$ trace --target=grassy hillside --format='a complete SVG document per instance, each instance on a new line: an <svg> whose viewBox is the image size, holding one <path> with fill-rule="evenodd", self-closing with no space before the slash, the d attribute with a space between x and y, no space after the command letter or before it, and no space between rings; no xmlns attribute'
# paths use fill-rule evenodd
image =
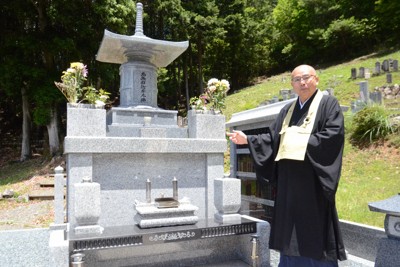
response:
<svg viewBox="0 0 400 267"><path fill-rule="evenodd" d="M379 227L383 227L384 214L369 211L368 203L385 199L400 193L400 154L399 149L384 144L362 149L353 146L346 140L343 164L342 175L337 195L337 206L340 218L351 221ZM356 59L345 63L325 68L316 67L320 80L319 87L322 91L328 88L334 88L334 94L342 105L350 106L351 102L359 97L359 82L364 79L351 80L351 68L356 68L358 73L360 67L369 68L372 74L376 62L382 62L386 59L395 59L400 60L400 51L388 54L375 54ZM279 96L279 90L291 87L290 82L290 71L266 79L257 85L245 88L228 96L224 113L228 122L232 114L257 107L262 103L275 96ZM368 81L370 92L377 86L386 85L386 75L381 74L381 76L371 77ZM400 108L400 99L385 102L386 106ZM392 83L400 83L400 72L392 72ZM346 120L352 116L350 111L345 114Z"/></svg>

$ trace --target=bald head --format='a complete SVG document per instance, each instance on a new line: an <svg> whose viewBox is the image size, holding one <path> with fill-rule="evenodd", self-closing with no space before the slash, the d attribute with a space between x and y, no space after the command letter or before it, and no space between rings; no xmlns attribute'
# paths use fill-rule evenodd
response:
<svg viewBox="0 0 400 267"><path fill-rule="evenodd" d="M304 65L300 65L295 68L292 72L292 79L294 76L294 74L301 72L308 73L312 75L315 75L316 77L316 71L313 67L309 65L303 64Z"/></svg>
<svg viewBox="0 0 400 267"><path fill-rule="evenodd" d="M314 68L308 65L300 65L295 68L292 72L291 77L291 83L293 88L295 92L299 97L301 102L303 103L313 95L317 89L317 84L318 86L319 79Z"/></svg>

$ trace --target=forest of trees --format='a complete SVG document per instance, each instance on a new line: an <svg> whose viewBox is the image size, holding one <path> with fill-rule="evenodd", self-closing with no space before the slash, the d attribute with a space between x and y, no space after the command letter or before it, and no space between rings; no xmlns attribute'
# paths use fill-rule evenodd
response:
<svg viewBox="0 0 400 267"><path fill-rule="evenodd" d="M288 70L301 63L323 66L369 53L374 51L397 48L400 40L400 1L387 0L142 0L144 8L144 34L150 38L172 41L189 41L189 47L182 55L165 69L160 69L158 78L159 104L162 108L177 110L185 115L188 98L202 93L205 83L209 78L228 79L234 91L249 85L259 76L266 76ZM11 135L21 143L21 161L31 157L31 140L46 139L49 155L61 154L61 144L64 134L66 101L54 84L71 62L81 61L88 66L90 83L95 87L110 91L112 99L117 99L119 88L119 65L99 62L95 60L105 29L120 34L133 35L135 26L136 2L129 0L0 0L0 139L4 140Z"/></svg>

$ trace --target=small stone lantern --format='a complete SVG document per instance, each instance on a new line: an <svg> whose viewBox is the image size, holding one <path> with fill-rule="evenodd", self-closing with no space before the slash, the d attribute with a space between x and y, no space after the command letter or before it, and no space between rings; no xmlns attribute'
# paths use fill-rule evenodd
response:
<svg viewBox="0 0 400 267"><path fill-rule="evenodd" d="M384 225L386 235L387 234L388 238L382 238L379 243L378 250L375 262L375 267L399 266L400 258L400 254L398 253L400 250L400 194L392 197L381 201L373 202L368 204L370 210L376 212L381 212L386 214Z"/></svg>

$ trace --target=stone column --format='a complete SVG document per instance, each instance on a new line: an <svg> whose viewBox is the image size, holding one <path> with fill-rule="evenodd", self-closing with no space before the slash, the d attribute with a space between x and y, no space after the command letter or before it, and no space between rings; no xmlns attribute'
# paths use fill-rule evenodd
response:
<svg viewBox="0 0 400 267"><path fill-rule="evenodd" d="M157 108L157 68L153 65L147 62L141 61L129 61L129 62L122 64L120 68L121 83L120 84L120 107L132 107L141 105L145 106L149 106ZM136 59L142 56L146 53L145 52L141 52L142 55L136 55ZM134 55L127 55L130 57L134 57ZM134 53L134 51L130 53Z"/></svg>
<svg viewBox="0 0 400 267"><path fill-rule="evenodd" d="M64 172L63 174L64 170L61 166L59 166L55 168L55 174L54 178L55 182L54 187L54 223L57 224L63 224L64 222Z"/></svg>

